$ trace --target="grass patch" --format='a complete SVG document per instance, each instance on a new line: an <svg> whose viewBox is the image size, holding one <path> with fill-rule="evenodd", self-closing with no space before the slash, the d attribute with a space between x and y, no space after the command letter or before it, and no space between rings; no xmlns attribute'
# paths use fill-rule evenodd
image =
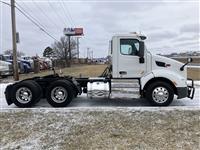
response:
<svg viewBox="0 0 200 150"><path fill-rule="evenodd" d="M73 66L69 68L65 68L61 69L62 73L61 75L67 75L75 77L80 77L80 74L83 77L96 77L102 74L102 73L105 69L108 66L106 65L73 65ZM36 74L32 73L26 74L21 74L20 76L20 80L21 80L38 76L42 77L43 76L53 74L53 71L51 70L47 70L49 71L41 71L40 73ZM188 68L188 78L190 78L194 80L200 80L200 69L198 68ZM59 74L60 74L60 70L58 69L55 71ZM12 78L11 76L10 78Z"/></svg>
<svg viewBox="0 0 200 150"><path fill-rule="evenodd" d="M187 70L188 74L188 78L190 78L194 80L200 80L200 69L198 68L188 68Z"/></svg>
<svg viewBox="0 0 200 150"><path fill-rule="evenodd" d="M68 76L67 75L75 77L80 77L80 75L83 77L96 77L102 74L102 73L107 66L108 65L75 65L69 68L65 68L61 69L62 74L60 75L64 75ZM21 74L20 76L20 80L21 80L34 77L38 76L42 76L40 77L47 75L53 74L53 71L51 70L47 70L49 71L41 71L41 72L36 74L32 73L26 74ZM58 69L57 68L56 73L60 74L60 69Z"/></svg>

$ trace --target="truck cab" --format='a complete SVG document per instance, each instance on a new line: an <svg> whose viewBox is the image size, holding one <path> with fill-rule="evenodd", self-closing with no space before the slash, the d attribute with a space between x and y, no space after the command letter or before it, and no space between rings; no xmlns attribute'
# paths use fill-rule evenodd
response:
<svg viewBox="0 0 200 150"><path fill-rule="evenodd" d="M193 98L194 92L194 88L188 88L188 80L190 80L190 87L193 86L193 82L191 79L187 79L187 69L183 63L158 55L154 55L146 49L145 42L146 36L135 33L132 34L115 35L112 39L110 43L111 44L110 48L111 48L110 52L112 63L112 77L116 79L120 78L126 80L126 79L139 80L140 93L143 96L148 93L148 88L152 85L159 87L154 89L154 96L155 100L157 95L159 100L163 96L169 97L170 93L166 92L167 88L163 85L167 83L173 93L171 95L176 94L179 100L181 98L188 97ZM191 59L188 59L188 63L191 62Z"/></svg>
<svg viewBox="0 0 200 150"><path fill-rule="evenodd" d="M143 76L148 70L147 69L147 57L146 50L141 50L141 49L144 45L144 44L143 40L139 39L141 38L135 35L137 34L131 35L117 35L113 36L111 43L111 53L113 70L112 74L114 78L139 78Z"/></svg>

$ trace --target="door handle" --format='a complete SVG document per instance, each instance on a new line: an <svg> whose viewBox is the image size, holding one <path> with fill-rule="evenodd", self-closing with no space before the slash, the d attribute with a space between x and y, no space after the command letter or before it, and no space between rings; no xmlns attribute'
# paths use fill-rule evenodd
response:
<svg viewBox="0 0 200 150"><path fill-rule="evenodd" d="M119 74L122 75L126 75L128 73L125 71L120 71Z"/></svg>

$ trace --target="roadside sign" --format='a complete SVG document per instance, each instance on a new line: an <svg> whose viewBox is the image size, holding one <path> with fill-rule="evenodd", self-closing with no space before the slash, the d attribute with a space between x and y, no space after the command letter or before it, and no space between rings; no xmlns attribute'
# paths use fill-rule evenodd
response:
<svg viewBox="0 0 200 150"><path fill-rule="evenodd" d="M20 41L19 32L16 32L16 43L20 43Z"/></svg>
<svg viewBox="0 0 200 150"><path fill-rule="evenodd" d="M79 36L83 35L83 28L64 28L64 34L68 36Z"/></svg>

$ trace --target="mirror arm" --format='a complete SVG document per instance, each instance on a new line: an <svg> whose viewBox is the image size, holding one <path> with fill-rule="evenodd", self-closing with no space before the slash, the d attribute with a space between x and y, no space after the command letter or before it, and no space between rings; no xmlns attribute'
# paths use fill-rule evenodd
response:
<svg viewBox="0 0 200 150"><path fill-rule="evenodd" d="M193 62L192 58L189 58L187 62L180 68L180 71L184 71L184 67L190 63Z"/></svg>
<svg viewBox="0 0 200 150"><path fill-rule="evenodd" d="M190 62L188 62L184 64L180 69L180 71L184 71L185 66Z"/></svg>

